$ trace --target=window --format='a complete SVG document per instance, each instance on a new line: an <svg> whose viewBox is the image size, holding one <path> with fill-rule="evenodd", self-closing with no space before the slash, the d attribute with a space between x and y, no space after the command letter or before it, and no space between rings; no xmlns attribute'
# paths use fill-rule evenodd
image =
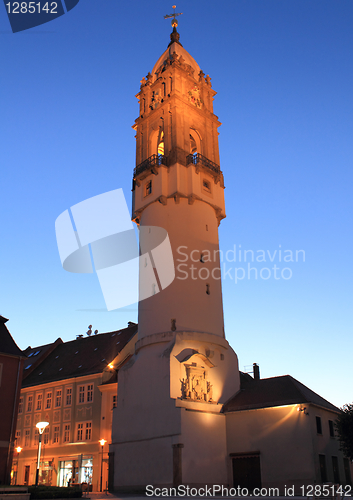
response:
<svg viewBox="0 0 353 500"><path fill-rule="evenodd" d="M58 443L59 441L59 430L60 430L59 426L54 426L53 437L53 444Z"/></svg>
<svg viewBox="0 0 353 500"><path fill-rule="evenodd" d="M209 181L205 179L203 179L202 186L203 191L204 191L210 194L211 192L211 185L210 181Z"/></svg>
<svg viewBox="0 0 353 500"><path fill-rule="evenodd" d="M25 430L25 441L24 446L27 447L30 445L30 430Z"/></svg>
<svg viewBox="0 0 353 500"><path fill-rule="evenodd" d="M157 150L158 155L164 155L164 133L162 130L158 139L158 143Z"/></svg>
<svg viewBox="0 0 353 500"><path fill-rule="evenodd" d="M43 440L44 444L48 444L49 442L49 426L47 426L44 431L43 438Z"/></svg>
<svg viewBox="0 0 353 500"><path fill-rule="evenodd" d="M65 424L64 429L64 437L63 441L66 442L70 442L70 424Z"/></svg>
<svg viewBox="0 0 353 500"><path fill-rule="evenodd" d="M336 456L332 456L332 463L334 482L336 484L340 484L339 468L338 463L338 457Z"/></svg>
<svg viewBox="0 0 353 500"><path fill-rule="evenodd" d="M48 392L46 395L46 409L50 409L51 408L52 398L52 392Z"/></svg>
<svg viewBox="0 0 353 500"><path fill-rule="evenodd" d="M92 423L90 422L86 422L86 426L85 439L86 441L91 440Z"/></svg>
<svg viewBox="0 0 353 500"><path fill-rule="evenodd" d="M23 410L23 397L20 397L19 402L18 413L21 414L22 414Z"/></svg>
<svg viewBox="0 0 353 500"><path fill-rule="evenodd" d="M32 411L33 403L33 396L28 396L27 403L27 412L31 412Z"/></svg>
<svg viewBox="0 0 353 500"><path fill-rule="evenodd" d="M79 423L78 425L77 423L77 441L83 441L83 423Z"/></svg>
<svg viewBox="0 0 353 500"><path fill-rule="evenodd" d="M113 395L112 400L112 407L115 408L117 407L117 395Z"/></svg>
<svg viewBox="0 0 353 500"><path fill-rule="evenodd" d="M93 384L87 386L87 402L92 402L93 400Z"/></svg>
<svg viewBox="0 0 353 500"><path fill-rule="evenodd" d="M21 445L21 432L20 430L16 430L15 441L14 446L15 448Z"/></svg>
<svg viewBox="0 0 353 500"><path fill-rule="evenodd" d="M351 485L351 481L350 466L349 459L347 458L343 458L344 468L345 475L346 485Z"/></svg>
<svg viewBox="0 0 353 500"><path fill-rule="evenodd" d="M145 187L145 193L144 195L145 197L151 194L152 192L152 180L150 180L146 182Z"/></svg>
<svg viewBox="0 0 353 500"><path fill-rule="evenodd" d="M41 411L42 409L42 402L43 396L42 394L38 394L37 397L36 407L36 411Z"/></svg>
<svg viewBox="0 0 353 500"><path fill-rule="evenodd" d="M34 443L35 446L38 445L39 439L39 430L36 428L35 427Z"/></svg>
<svg viewBox="0 0 353 500"><path fill-rule="evenodd" d="M71 406L72 400L72 388L67 388L66 391L66 403L65 401L66 406Z"/></svg>
<svg viewBox="0 0 353 500"><path fill-rule="evenodd" d="M316 416L316 423L317 433L321 435L322 435L322 430L321 417Z"/></svg>
<svg viewBox="0 0 353 500"><path fill-rule="evenodd" d="M192 135L190 133L190 153L193 154L197 153L197 147L196 142Z"/></svg>
<svg viewBox="0 0 353 500"><path fill-rule="evenodd" d="M326 462L325 455L320 454L319 457L319 461L321 477L321 482L323 483L327 482ZM315 417L318 418L320 417Z"/></svg>
<svg viewBox="0 0 353 500"><path fill-rule="evenodd" d="M60 390L62 389L56 391L55 406L56 407L60 407L61 405L62 391Z"/></svg>
<svg viewBox="0 0 353 500"><path fill-rule="evenodd" d="M79 398L78 402L80 403L84 403L85 395L85 386L79 386Z"/></svg>
<svg viewBox="0 0 353 500"><path fill-rule="evenodd" d="M334 430L334 425L332 420L330 420L328 421L329 425L329 433L330 437L335 437Z"/></svg>

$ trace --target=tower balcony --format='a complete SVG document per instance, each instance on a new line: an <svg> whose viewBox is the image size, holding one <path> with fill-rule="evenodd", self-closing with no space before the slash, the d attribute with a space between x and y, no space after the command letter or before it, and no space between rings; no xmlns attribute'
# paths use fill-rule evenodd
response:
<svg viewBox="0 0 353 500"><path fill-rule="evenodd" d="M153 154L148 158L138 165L134 170L134 177L135 177L140 174L147 170L152 169L154 168L152 167L163 165L167 165L167 157L163 155L155 154Z"/></svg>
<svg viewBox="0 0 353 500"><path fill-rule="evenodd" d="M199 153L195 153L193 154L189 154L186 159L186 163L187 165L192 164L197 165L195 166L201 165L212 171L212 172L216 174L220 174L220 166L210 160L204 156Z"/></svg>

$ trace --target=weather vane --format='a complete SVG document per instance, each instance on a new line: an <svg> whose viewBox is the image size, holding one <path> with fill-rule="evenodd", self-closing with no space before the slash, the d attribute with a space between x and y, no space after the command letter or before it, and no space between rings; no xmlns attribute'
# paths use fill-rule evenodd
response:
<svg viewBox="0 0 353 500"><path fill-rule="evenodd" d="M174 13L169 15L165 15L164 18L165 19L173 18L171 22L172 27L175 28L178 26L178 21L176 20L176 16L182 15L182 13L177 13L175 12L176 6L177 5L173 5L172 8L174 9Z"/></svg>

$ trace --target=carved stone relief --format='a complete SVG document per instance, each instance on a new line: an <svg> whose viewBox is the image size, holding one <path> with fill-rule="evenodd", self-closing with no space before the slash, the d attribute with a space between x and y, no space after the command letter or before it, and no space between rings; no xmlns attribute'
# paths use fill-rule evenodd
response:
<svg viewBox="0 0 353 500"><path fill-rule="evenodd" d="M213 392L212 385L206 378L206 370L202 367L197 366L195 362L190 365L184 365L186 369L186 378L181 379L181 389L182 395L181 399L204 402L213 402Z"/></svg>

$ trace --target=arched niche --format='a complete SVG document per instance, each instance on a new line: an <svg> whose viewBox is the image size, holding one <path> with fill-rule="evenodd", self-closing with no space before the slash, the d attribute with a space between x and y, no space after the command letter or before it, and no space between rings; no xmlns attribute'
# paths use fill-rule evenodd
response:
<svg viewBox="0 0 353 500"><path fill-rule="evenodd" d="M197 153L202 154L202 142L201 137L199 133L196 129L192 128L190 128L189 135L189 150L190 154L194 154Z"/></svg>

